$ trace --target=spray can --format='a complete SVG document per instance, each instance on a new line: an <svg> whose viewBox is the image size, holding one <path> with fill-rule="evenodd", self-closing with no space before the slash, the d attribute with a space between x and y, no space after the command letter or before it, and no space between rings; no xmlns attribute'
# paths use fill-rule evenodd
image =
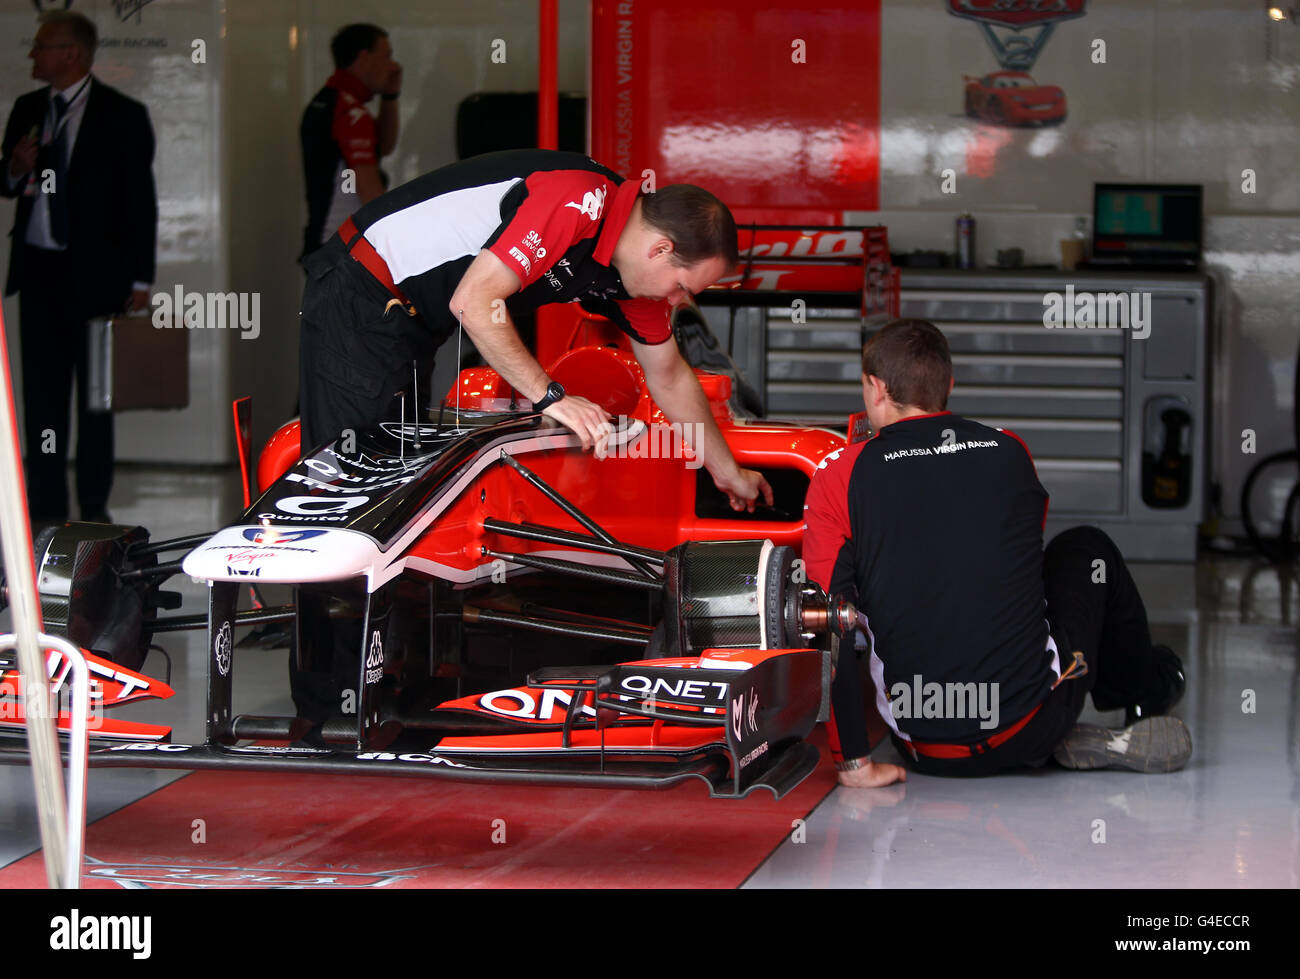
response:
<svg viewBox="0 0 1300 979"><path fill-rule="evenodd" d="M957 260L957 267L963 269L971 269L975 267L975 218L967 212L960 215L956 220L955 232Z"/></svg>

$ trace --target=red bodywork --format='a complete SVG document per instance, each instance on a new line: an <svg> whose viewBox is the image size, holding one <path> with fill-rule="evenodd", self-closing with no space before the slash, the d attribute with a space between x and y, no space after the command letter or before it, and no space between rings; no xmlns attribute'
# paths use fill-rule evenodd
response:
<svg viewBox="0 0 1300 979"><path fill-rule="evenodd" d="M1058 86L1038 85L1028 73L1017 71L1000 71L981 77L965 76L965 111L968 116L1003 125L1026 125L1060 123L1066 118L1067 110L1065 92Z"/></svg>
<svg viewBox="0 0 1300 979"><path fill-rule="evenodd" d="M506 716L533 729L519 734L445 737L438 744L440 752L494 751L563 751L561 727L574 699L581 698L575 710L588 717L596 717L596 682L592 679L577 686L541 683L472 695L438 705L440 709L471 711ZM601 745L615 752L641 749L688 750L726 742L722 709L675 707L683 713L717 713L719 726L691 726L668 723L660 719L623 720L618 726L573 730L570 743L575 748L593 749ZM689 671L702 668L702 659L715 665L725 661L750 667L790 652L786 650L707 650L701 657L650 659L638 661L643 668L665 667ZM637 703L636 698L622 696L621 700Z"/></svg>
<svg viewBox="0 0 1300 979"><path fill-rule="evenodd" d="M764 538L800 550L803 530L802 501L779 519L762 519L762 515L704 517L697 515L697 487L709 479L681 457L597 459L594 454L569 447L531 452L521 458L529 469L621 542L664 551L688 541ZM606 728L577 727L566 737L560 728L570 708L588 718L596 715L596 680L566 685L541 682L466 696L433 706L435 711L470 712L527 726L510 733L450 735L439 740L437 754L489 753L550 754L578 750L690 752L725 745L725 716L719 710L718 727L625 718ZM485 565L484 550L556 553L558 546L504 537L484 529L488 517L586 533L575 521L507 466L493 466L483 472L405 552L408 571L437 575L437 567L469 571ZM560 306L555 335L576 346L551 361L547 373L570 391L603 406L618 421L640 421L663 433L668 421L647 390L644 374L623 337L608 321ZM727 405L732 385L726 376L696 371L713 416L739 464L769 473L790 469L809 479L824 457L846 444L842 437L827 430L770 423L737 423ZM510 405L512 391L490 367L464 370L446 400L445 421L457 407L466 411L500 410ZM268 441L257 468L262 490L299 459L298 424L292 421ZM640 661L641 666L690 671L719 660L757 664L790 650L709 650L701 657ZM591 555L573 549L575 560L590 560Z"/></svg>
<svg viewBox="0 0 1300 979"><path fill-rule="evenodd" d="M793 519L761 519L762 514L715 518L696 516L697 463L677 457L597 459L594 454L559 448L527 454L527 466L618 540L663 551L689 540L771 539L774 544L801 548L803 515ZM491 467L475 482L408 551L411 558L466 570L482 565L482 547L499 550L554 550L554 545L504 540L482 529L487 517L541 524L583 532L575 522L506 467ZM677 444L662 413L649 394L641 368L630 352L612 347L586 346L571 350L551 363L547 373L570 391L602 405L611 415L650 424L661 449ZM823 458L846 443L843 437L826 430L770 423L738 423L729 411L730 378L697 371L715 420L738 462L747 468L796 471L809 478ZM509 404L511 391L490 367L463 370L455 389L447 397L448 409L477 411ZM266 444L258 465L259 490L264 490L299 458L299 426L295 420L281 427ZM583 316L573 330L588 340L614 340L615 327L598 317Z"/></svg>
<svg viewBox="0 0 1300 979"><path fill-rule="evenodd" d="M82 653L91 678L90 706L91 710L89 726L92 736L131 741L166 741L170 735L171 727L104 718L103 710L150 698L167 699L175 692L166 683L127 668L83 649ZM0 671L0 729L23 731L26 723L24 683L18 669ZM61 696L70 684L71 665L65 655L56 649L48 649L45 653L50 695ZM61 709L56 716L59 731L71 730L71 713Z"/></svg>

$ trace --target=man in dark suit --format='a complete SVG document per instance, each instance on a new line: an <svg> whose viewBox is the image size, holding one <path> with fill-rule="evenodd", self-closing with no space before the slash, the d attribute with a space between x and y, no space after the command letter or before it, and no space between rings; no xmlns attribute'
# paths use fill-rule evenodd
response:
<svg viewBox="0 0 1300 979"><path fill-rule="evenodd" d="M0 161L0 194L18 198L6 295L19 292L29 509L34 523L58 522L69 517L66 470L71 385L75 374L78 400L77 493L81 519L108 522L107 503L113 475L113 416L86 411L87 321L92 317L146 309L154 275L157 207L152 170L154 137L146 108L90 75L97 39L94 23L79 13L61 11L44 14L30 53L33 77L49 85L17 99L5 128Z"/></svg>

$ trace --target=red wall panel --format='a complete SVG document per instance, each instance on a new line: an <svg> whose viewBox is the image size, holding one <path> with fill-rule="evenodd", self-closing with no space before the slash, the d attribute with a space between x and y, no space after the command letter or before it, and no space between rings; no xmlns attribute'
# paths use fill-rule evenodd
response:
<svg viewBox="0 0 1300 979"><path fill-rule="evenodd" d="M786 208L823 212L837 222L843 209L871 210L879 208L880 0L815 7L748 0L592 0L591 156L637 180L646 168L654 171L656 183L691 182L710 189L737 210Z"/></svg>

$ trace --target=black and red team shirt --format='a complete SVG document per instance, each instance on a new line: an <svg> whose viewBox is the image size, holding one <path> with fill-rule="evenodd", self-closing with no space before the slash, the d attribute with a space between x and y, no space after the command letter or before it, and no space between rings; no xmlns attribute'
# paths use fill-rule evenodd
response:
<svg viewBox="0 0 1300 979"><path fill-rule="evenodd" d="M1045 614L1042 532L1048 498L1026 447L1016 435L945 412L905 419L884 427L876 437L828 455L812 478L806 498L803 555L809 577L831 593L846 593L865 616L879 714L902 739L945 744L973 744L1015 723L1041 703L1061 670ZM948 684L999 684L997 728L982 728L980 716L923 716L927 713L947 714ZM846 730L836 711L846 758L866 755L865 731ZM898 683L909 689L907 717L896 717L890 703ZM945 710L926 709L926 684L934 682L945 692ZM964 706L950 713L975 713Z"/></svg>
<svg viewBox="0 0 1300 979"><path fill-rule="evenodd" d="M304 111L300 126L300 135L308 208L308 222L304 232L304 255L320 247L324 241L360 204L357 194L343 192L342 169L377 165L379 161L377 123L364 106L374 95L357 77L342 69L334 72Z"/></svg>
<svg viewBox="0 0 1300 979"><path fill-rule="evenodd" d="M582 154L533 149L490 153L456 163L412 180L364 206L352 216L352 223L387 266L396 287L413 304L438 344L455 331L458 322L447 305L467 267L485 247L509 267L519 279L520 290L505 301L512 316L550 303L579 301L586 310L609 318L638 343L659 344L671 338L668 302L630 297L612 263L614 248L635 203L640 184L626 180Z"/></svg>

